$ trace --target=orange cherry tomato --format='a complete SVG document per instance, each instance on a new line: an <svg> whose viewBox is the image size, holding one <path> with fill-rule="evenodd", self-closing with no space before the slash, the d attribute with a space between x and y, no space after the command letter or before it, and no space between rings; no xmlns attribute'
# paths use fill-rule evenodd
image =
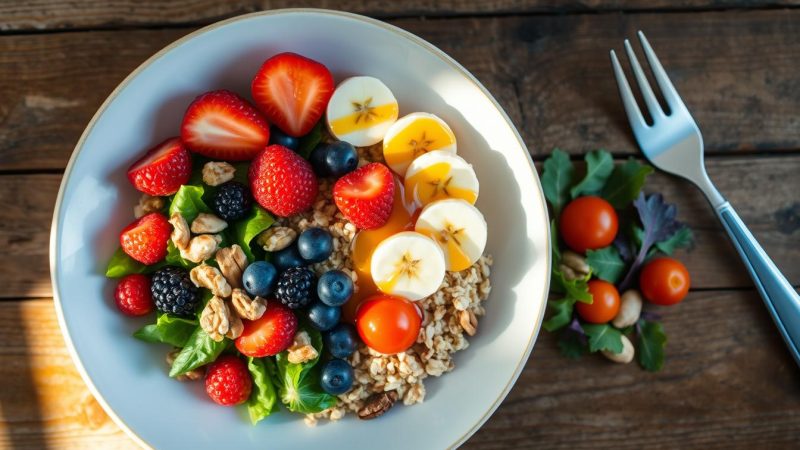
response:
<svg viewBox="0 0 800 450"><path fill-rule="evenodd" d="M645 265L640 274L640 288L643 295L649 302L660 305L672 305L680 302L684 299L688 292L690 287L690 277L687 269L682 263L675 259L667 257L659 257L652 260Z"/></svg>
<svg viewBox="0 0 800 450"><path fill-rule="evenodd" d="M419 333L421 322L420 312L415 304L405 298L382 294L376 294L364 300L359 307L356 316L356 327L361 338L366 345L382 354L393 354L405 351L413 345Z"/></svg>
<svg viewBox="0 0 800 450"><path fill-rule="evenodd" d="M584 196L576 199L569 203L561 213L559 224L560 233L566 244L574 251L582 253L589 249L597 249L605 247L612 243L618 231L618 217L612 205L602 198L591 196Z"/></svg>
<svg viewBox="0 0 800 450"><path fill-rule="evenodd" d="M593 298L593 303L589 304L581 302L576 303L577 312L584 321L595 324L603 324L608 322L616 316L620 308L620 299L619 294L614 285L602 280L592 280L588 282L588 289Z"/></svg>

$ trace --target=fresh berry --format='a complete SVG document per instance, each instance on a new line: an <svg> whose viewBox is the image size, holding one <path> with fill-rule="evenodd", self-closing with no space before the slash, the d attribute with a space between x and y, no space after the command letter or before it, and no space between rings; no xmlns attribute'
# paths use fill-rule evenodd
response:
<svg viewBox="0 0 800 450"><path fill-rule="evenodd" d="M277 276L277 271L274 265L269 262L263 261L257 261L247 266L244 272L242 278L243 285L247 293L251 296L267 297L271 294L274 288Z"/></svg>
<svg viewBox="0 0 800 450"><path fill-rule="evenodd" d="M308 160L312 167L316 175L323 178L328 176L327 168L325 160L326 158L328 146L327 144L318 144L312 151L309 156Z"/></svg>
<svg viewBox="0 0 800 450"><path fill-rule="evenodd" d="M271 261L279 272L282 272L290 268L304 267L306 263L302 258L299 253L296 242L295 242L283 249L272 253Z"/></svg>
<svg viewBox="0 0 800 450"><path fill-rule="evenodd" d="M323 338L324 346L333 357L345 359L349 357L356 349L359 339L358 334L354 326L348 323L340 323L329 331L323 334Z"/></svg>
<svg viewBox="0 0 800 450"><path fill-rule="evenodd" d="M321 373L320 384L324 391L332 395L340 395L345 393L352 387L354 376L352 367L345 361L341 359L333 359L323 364Z"/></svg>
<svg viewBox="0 0 800 450"><path fill-rule="evenodd" d="M234 355L222 355L215 361L208 366L205 378L205 385L206 391L210 398L218 404L225 406L231 406L240 404L244 402L249 398L252 388L252 378L244 361Z"/></svg>
<svg viewBox="0 0 800 450"><path fill-rule="evenodd" d="M320 63L294 53L281 53L266 60L252 81L251 89L253 98L268 120L290 136L299 137L308 133L321 118L334 91L333 77L328 69Z"/></svg>
<svg viewBox="0 0 800 450"><path fill-rule="evenodd" d="M313 302L306 312L306 317L311 325L318 330L322 331L326 331L331 329L338 324L341 317L341 308L327 305L321 302Z"/></svg>
<svg viewBox="0 0 800 450"><path fill-rule="evenodd" d="M152 298L150 290L150 281L147 276L139 274L130 274L121 279L115 290L114 296L116 305L122 313L131 316L140 316L145 315L153 311L155 307Z"/></svg>
<svg viewBox="0 0 800 450"><path fill-rule="evenodd" d="M269 145L280 145L295 151L298 149L300 143L300 139L296 137L292 136L286 134L276 127L272 127L270 131L270 136Z"/></svg>
<svg viewBox="0 0 800 450"><path fill-rule="evenodd" d="M211 207L218 216L224 220L229 221L233 221L242 219L252 210L252 197L248 188L244 185L234 181L230 181L218 187L211 200Z"/></svg>
<svg viewBox="0 0 800 450"><path fill-rule="evenodd" d="M266 146L270 136L269 125L260 112L244 99L231 91L217 90L199 96L189 106L184 116L181 126L181 139L188 148L197 153L213 159L241 161L251 159Z"/></svg>
<svg viewBox="0 0 800 450"><path fill-rule="evenodd" d="M346 303L352 295L354 290L354 285L352 279L344 272L340 270L330 270L322 275L318 280L317 295L321 302L331 306L340 306Z"/></svg>
<svg viewBox="0 0 800 450"><path fill-rule="evenodd" d="M235 341L236 348L245 356L258 357L273 356L283 351L292 344L298 325L297 320L293 312L284 306L276 302L270 301L263 316L255 321L243 320L244 327L242 333Z"/></svg>
<svg viewBox="0 0 800 450"><path fill-rule="evenodd" d="M151 196L165 196L173 194L179 189L181 185L186 184L190 178L192 165L190 152L184 147L179 138L175 137L166 140L149 150L145 155L130 166L126 175L136 189Z"/></svg>
<svg viewBox="0 0 800 450"><path fill-rule="evenodd" d="M325 153L325 159L326 173L330 176L338 178L356 169L358 164L358 155L353 145L344 141L337 141L327 145L327 149Z"/></svg>
<svg viewBox="0 0 800 450"><path fill-rule="evenodd" d="M313 227L305 230L300 234L297 240L297 246L300 256L309 263L315 263L327 260L333 252L333 241L330 232L320 227Z"/></svg>
<svg viewBox="0 0 800 450"><path fill-rule="evenodd" d="M198 289L191 281L188 271L182 268L171 266L167 266L155 272L152 277L151 284L151 294L156 306L160 311L181 316L193 316L197 308L199 301Z"/></svg>
<svg viewBox="0 0 800 450"><path fill-rule="evenodd" d="M357 227L363 229L368 229L380 227L386 223L391 213L393 205L395 184L390 170L384 165L380 163L370 163L340 178L334 185L333 194L335 203L344 216Z"/></svg>
<svg viewBox="0 0 800 450"><path fill-rule="evenodd" d="M318 183L310 164L296 153L280 145L272 145L265 149L254 158L249 170L249 178L251 190L256 201L264 208L281 217L288 217L308 209L312 206L318 192Z"/></svg>
<svg viewBox="0 0 800 450"><path fill-rule="evenodd" d="M167 253L167 245L171 234L172 228L167 219L161 213L150 213L133 222L123 229L120 235L120 244L123 251L132 258L144 264L149 265L154 264L164 259Z"/></svg>
<svg viewBox="0 0 800 450"><path fill-rule="evenodd" d="M315 277L313 272L305 268L289 268L281 274L278 280L275 295L282 304L293 310L302 308L308 305L311 301L314 295L315 285Z"/></svg>

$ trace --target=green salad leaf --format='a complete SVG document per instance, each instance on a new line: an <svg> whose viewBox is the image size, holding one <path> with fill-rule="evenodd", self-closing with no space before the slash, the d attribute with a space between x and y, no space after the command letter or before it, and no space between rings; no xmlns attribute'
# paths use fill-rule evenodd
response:
<svg viewBox="0 0 800 450"><path fill-rule="evenodd" d="M552 255L552 264L553 268L558 267L561 258L561 254L558 245L559 240L558 237L558 228L556 220L552 219L550 223L550 231Z"/></svg>
<svg viewBox="0 0 800 450"><path fill-rule="evenodd" d="M673 233L670 237L655 244L655 248L659 251L667 255L672 255L677 248L687 248L692 245L694 238L691 229L686 226L681 225L679 229Z"/></svg>
<svg viewBox="0 0 800 450"><path fill-rule="evenodd" d="M610 153L602 150L596 150L586 154L584 158L587 165L587 172L583 179L570 190L571 197L574 199L582 195L594 195L600 192L606 183L614 168L614 164L613 159Z"/></svg>
<svg viewBox="0 0 800 450"><path fill-rule="evenodd" d="M612 284L616 284L625 271L626 265L622 259L618 250L613 246L609 246L598 250L588 250L586 253L586 261L595 276Z"/></svg>
<svg viewBox="0 0 800 450"><path fill-rule="evenodd" d="M589 350L593 352L605 350L615 353L620 353L623 349L623 344L621 339L622 333L615 328L607 324L583 324L582 327L589 340Z"/></svg>
<svg viewBox="0 0 800 450"><path fill-rule="evenodd" d="M588 349L585 337L571 329L566 329L560 333L557 344L562 354L563 355L571 359L578 359L585 354L588 353Z"/></svg>
<svg viewBox="0 0 800 450"><path fill-rule="evenodd" d="M565 298L558 300L548 300L547 303L552 312L550 318L541 325L548 331L552 332L562 328L570 323L572 319L573 311L576 300L572 298Z"/></svg>
<svg viewBox="0 0 800 450"><path fill-rule="evenodd" d="M632 158L622 164L615 166L607 182L601 192L601 196L611 204L615 209L622 209L626 207L639 196L648 175L655 171L650 165L643 164Z"/></svg>
<svg viewBox="0 0 800 450"><path fill-rule="evenodd" d="M182 185L174 196L169 207L169 216L179 211L189 225L201 212L210 213L210 209L203 200L204 190L203 186L186 185Z"/></svg>
<svg viewBox="0 0 800 450"><path fill-rule="evenodd" d="M275 356L277 377L276 381L281 399L290 411L304 414L317 413L336 405L337 398L323 391L319 384L320 372L316 365L320 357L299 365L288 362L288 353L285 351ZM320 333L311 327L301 326L311 337L312 345L321 355L322 352L322 341Z"/></svg>
<svg viewBox="0 0 800 450"><path fill-rule="evenodd" d="M125 253L122 248L118 248L113 255L106 270L106 277L113 278L119 278L130 274L141 273L145 273L149 267L135 260Z"/></svg>
<svg viewBox="0 0 800 450"><path fill-rule="evenodd" d="M178 249L171 240L168 241L167 254L165 258L166 263L170 265L182 267L188 269L194 268L197 264L183 258L180 253Z"/></svg>
<svg viewBox="0 0 800 450"><path fill-rule="evenodd" d="M559 270L554 268L551 274L551 291L562 294L567 298L570 298L585 303L591 304L593 299L588 290L588 283L591 273L587 274L584 278L580 278L572 280L567 280L565 276Z"/></svg>
<svg viewBox="0 0 800 450"><path fill-rule="evenodd" d="M553 210L553 214L557 217L563 207L569 199L569 189L573 182L574 171L574 167L567 153L559 149L554 149L553 153L544 163L544 168L541 179L543 191Z"/></svg>
<svg viewBox="0 0 800 450"><path fill-rule="evenodd" d="M255 258L250 244L259 234L269 228L275 221L273 217L264 209L259 206L254 206L252 212L245 218L235 224L234 231L236 243L241 247L251 263Z"/></svg>
<svg viewBox="0 0 800 450"><path fill-rule="evenodd" d="M172 365L169 375L171 377L175 377L212 362L220 355L227 345L227 338L219 342L213 340L201 327L197 326L191 334L182 350L176 357Z"/></svg>
<svg viewBox="0 0 800 450"><path fill-rule="evenodd" d="M165 314L160 314L157 319L156 323L147 325L135 332L133 336L141 340L148 342L169 344L175 347L184 347L194 331L198 324L197 320L178 317Z"/></svg>
<svg viewBox="0 0 800 450"><path fill-rule="evenodd" d="M639 329L638 338L638 360L640 365L646 370L653 372L660 370L663 367L665 355L664 349L667 341L667 338L660 323L640 319L637 328Z"/></svg>
<svg viewBox="0 0 800 450"><path fill-rule="evenodd" d="M322 140L323 119L318 122L311 130L310 132L301 138L296 152L304 158L308 158L313 150Z"/></svg>
<svg viewBox="0 0 800 450"><path fill-rule="evenodd" d="M277 398L277 392L272 380L272 375L275 371L274 367L269 371L267 365L274 365L274 362L268 358L258 358L248 357L248 368L253 380L253 388L250 396L247 402L247 408L251 422L254 425L267 417L278 409Z"/></svg>

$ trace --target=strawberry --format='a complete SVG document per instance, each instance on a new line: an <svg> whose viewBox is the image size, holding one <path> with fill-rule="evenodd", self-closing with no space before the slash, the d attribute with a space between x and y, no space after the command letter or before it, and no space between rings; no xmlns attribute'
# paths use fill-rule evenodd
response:
<svg viewBox="0 0 800 450"><path fill-rule="evenodd" d="M385 224L388 220L393 207L395 184L390 170L384 165L380 163L370 163L340 178L335 184L333 190L333 198L338 208L346 218L359 228L364 229L376 228Z"/></svg>
<svg viewBox="0 0 800 450"><path fill-rule="evenodd" d="M266 60L257 73L252 82L251 89L253 99L269 120L288 135L299 137L308 133L321 118L334 91L333 77L328 69L318 62L294 53L281 53Z"/></svg>
<svg viewBox="0 0 800 450"><path fill-rule="evenodd" d="M311 207L318 193L318 183L310 164L296 153L281 145L271 145L265 149L254 158L249 170L249 180L253 196L260 205L271 212L282 217L287 217L303 211Z"/></svg>
<svg viewBox="0 0 800 450"><path fill-rule="evenodd" d="M266 310L262 317L253 321L243 320L244 327L242 333L235 341L236 348L245 356L258 357L273 356L283 351L291 345L298 326L297 319L292 311L275 300L268 302Z"/></svg>
<svg viewBox="0 0 800 450"><path fill-rule="evenodd" d="M165 196L173 194L190 179L192 165L190 155L177 136L166 140L151 149L128 169L127 175L129 180L137 190L152 196Z"/></svg>
<svg viewBox="0 0 800 450"><path fill-rule="evenodd" d="M252 378L245 363L241 359L234 355L222 355L215 361L208 366L205 378L205 388L207 393L212 400L218 404L225 406L231 406L240 404L246 401L249 397L252 390Z"/></svg>
<svg viewBox="0 0 800 450"><path fill-rule="evenodd" d="M122 313L132 316L140 316L145 315L154 310L155 306L151 295L150 284L150 280L147 276L139 274L130 274L121 279L115 290L114 296L116 305Z"/></svg>
<svg viewBox="0 0 800 450"><path fill-rule="evenodd" d="M181 127L181 138L186 146L193 151L213 159L238 161L249 160L267 145L270 136L269 125L260 112L243 98L228 90L217 90L200 95L190 105L185 113Z"/></svg>
<svg viewBox="0 0 800 450"><path fill-rule="evenodd" d="M170 236L172 228L166 217L159 213L150 213L133 222L123 229L120 235L120 244L124 252L132 258L144 264L149 265L154 264L162 260L167 255L167 246Z"/></svg>

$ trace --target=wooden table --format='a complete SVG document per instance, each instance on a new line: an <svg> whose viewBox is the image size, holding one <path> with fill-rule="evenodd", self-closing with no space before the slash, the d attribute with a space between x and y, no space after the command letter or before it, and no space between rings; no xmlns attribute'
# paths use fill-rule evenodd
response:
<svg viewBox="0 0 800 450"><path fill-rule="evenodd" d="M308 0L305 6L334 7L378 17L430 40L472 71L500 101L523 135L534 159L540 163L555 146L578 156L591 149L607 148L619 158L639 157L618 99L606 52L644 29L704 133L709 173L793 284L800 283L800 14L799 2L776 0L760 5L742 0L560 0L428 1ZM297 5L285 0L181 0L169 3L153 0L77 1L41 0L22 2L0 1L0 247L5 251L0 263L0 446L11 448L134 448L134 443L112 423L85 388L68 355L55 320L48 269L48 243L52 210L63 169L81 132L102 101L131 70L163 46L205 24L240 13ZM732 448L787 448L800 446L800 371L791 359L742 266L700 193L682 181L658 174L647 187L678 203L680 216L696 231L697 247L681 256L692 272L693 288L688 300L663 314L669 338L667 363L662 373L650 374L633 365L617 366L595 357L576 362L560 357L551 334L542 333L524 372L503 405L465 447L470 448Z"/></svg>

